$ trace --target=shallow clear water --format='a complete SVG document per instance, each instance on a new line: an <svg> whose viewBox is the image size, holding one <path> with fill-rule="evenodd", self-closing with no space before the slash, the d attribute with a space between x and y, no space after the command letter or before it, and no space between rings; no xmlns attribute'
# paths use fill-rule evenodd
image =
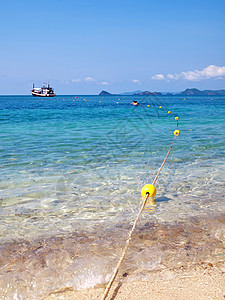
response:
<svg viewBox="0 0 225 300"><path fill-rule="evenodd" d="M224 192L225 174L225 97L171 97L97 96L62 96L49 99L33 98L29 96L0 96L0 146L1 162L0 187L1 193L0 206L1 222L0 227L3 258L16 256L17 266L6 278L7 265L3 272L4 282L2 287L5 297L10 297L16 290L16 295L25 299L32 292L34 298L40 296L40 286L37 282L42 278L47 278L56 284L42 284L42 295L48 290L50 285L56 289L64 284L71 285L75 288L86 288L106 281L121 250L129 228L136 217L141 202L140 191L143 185L152 182L170 147L177 124L173 117L179 116L179 129L181 133L175 142L171 153L156 183L157 194L155 206L150 203L142 216L139 227L150 222L154 224L172 224L196 217L201 218L224 214L225 210ZM30 262L22 271L19 283L15 286L6 287L18 273L19 260L22 252ZM41 259L56 251L56 245L60 245L58 255L63 258L64 264L51 257L50 261L57 261L52 268L47 263L41 264ZM55 282L55 273L57 269L62 271L60 264L70 270L66 278L60 275ZM90 279L80 281L86 269L90 270ZM75 266L73 260L73 248L80 253ZM155 263L159 266L162 253L158 248ZM130 104L134 98L141 104L136 108ZM34 261L39 265L38 274L34 272ZM128 259L128 267L132 268L132 258ZM42 248L40 258L37 252L38 246ZM96 256L100 260L96 271ZM63 236L63 247L59 241ZM18 248L19 256L14 255ZM24 288L24 279L28 282ZM34 280L36 288L31 284Z"/></svg>

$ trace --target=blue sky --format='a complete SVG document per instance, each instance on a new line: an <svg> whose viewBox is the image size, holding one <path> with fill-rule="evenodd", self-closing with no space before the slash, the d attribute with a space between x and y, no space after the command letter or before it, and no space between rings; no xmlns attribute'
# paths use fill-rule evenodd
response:
<svg viewBox="0 0 225 300"><path fill-rule="evenodd" d="M29 1L6 0L1 2L0 31L1 44L0 51L0 94L29 94L33 81L37 86L45 82L50 82L54 87L57 94L98 94L102 89L114 93L138 90L163 91L180 91L190 87L196 87L200 89L218 89L225 88L225 1L220 0L208 1L173 1L107 0L103 1L99 0Z"/></svg>

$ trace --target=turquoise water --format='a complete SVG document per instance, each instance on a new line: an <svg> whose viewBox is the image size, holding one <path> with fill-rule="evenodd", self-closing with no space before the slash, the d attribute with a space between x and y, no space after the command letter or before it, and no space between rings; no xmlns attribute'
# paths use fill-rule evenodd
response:
<svg viewBox="0 0 225 300"><path fill-rule="evenodd" d="M225 212L224 190L225 176L225 97L193 97L163 96L159 97L121 96L59 96L50 99L34 98L30 96L0 96L0 142L1 166L0 183L1 197L0 201L1 211L0 239L4 252L7 247L22 247L21 243L28 245L62 236L69 238L75 234L77 238L86 237L84 244L93 242L96 236L104 237L101 245L117 243L119 250L123 239L136 216L141 202L140 191L142 186L153 181L161 164L165 157L173 139L173 131L178 127L174 117L179 115L179 129L181 133L175 142L171 153L156 183L157 194L156 203L143 213L140 225L147 221L171 224L197 216L219 215ZM104 281L108 273L103 276L100 269L96 280L92 278L83 286L78 283L72 283L75 288L89 287ZM7 288L3 285L5 295L11 295L13 287ZM138 100L140 104L137 108L131 105L132 100ZM27 289L19 292L18 286L18 295L23 294L26 300ZM82 269L82 260L78 268ZM90 254L87 250L84 257ZM122 230L117 234L118 227ZM33 288L34 300L36 295ZM70 243L67 249L72 247Z"/></svg>

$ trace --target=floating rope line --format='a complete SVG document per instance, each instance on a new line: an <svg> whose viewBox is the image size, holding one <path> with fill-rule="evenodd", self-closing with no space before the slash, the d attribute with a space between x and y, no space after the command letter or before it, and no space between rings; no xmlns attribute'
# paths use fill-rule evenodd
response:
<svg viewBox="0 0 225 300"><path fill-rule="evenodd" d="M152 184L148 184L143 187L141 192L145 197L143 201L142 205L136 218L126 241L126 244L124 248L121 256L119 260L112 276L106 287L105 291L101 300L105 300L107 297L113 283L116 277L127 252L130 242L132 238L132 235L136 227L138 221L144 208L149 197L154 197L156 194L156 190L154 186L155 183L172 149L175 139L179 136L180 132L178 129L174 131L174 137L170 147L166 156L154 180Z"/></svg>
<svg viewBox="0 0 225 300"><path fill-rule="evenodd" d="M173 146L175 140L178 135L174 134L174 138L172 142L168 152L159 170L152 184L153 185L154 185L163 167L166 161L166 160L168 157L170 153Z"/></svg>

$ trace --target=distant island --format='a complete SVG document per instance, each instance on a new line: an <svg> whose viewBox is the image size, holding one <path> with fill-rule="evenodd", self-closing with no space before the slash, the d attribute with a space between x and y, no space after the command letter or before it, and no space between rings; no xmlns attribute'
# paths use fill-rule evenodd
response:
<svg viewBox="0 0 225 300"><path fill-rule="evenodd" d="M154 92L144 91L139 93L135 93L132 95L162 95L162 93L158 92Z"/></svg>
<svg viewBox="0 0 225 300"><path fill-rule="evenodd" d="M103 90L98 94L102 96L114 95L116 94L112 94L106 91Z"/></svg>
<svg viewBox="0 0 225 300"><path fill-rule="evenodd" d="M143 91L133 92L128 92L120 94L112 94L106 91L102 91L98 94L103 96L114 95L139 95L143 96L148 95L159 95L174 96L172 95L189 96L225 96L225 90L221 89L222 90L204 90L202 91L195 88L191 88L190 90L189 88L185 90L185 91L177 93L163 93L157 92Z"/></svg>
<svg viewBox="0 0 225 300"><path fill-rule="evenodd" d="M155 92L143 91L137 92L131 93L133 92L128 92L120 94L112 94L108 92L103 90L104 91L102 91L98 94L103 96L112 95L161 95L163 94L159 92Z"/></svg>
<svg viewBox="0 0 225 300"><path fill-rule="evenodd" d="M187 89L179 94L180 95L185 95L183 96L190 95L197 95L195 96L200 95L217 96L224 96L225 94L225 90L204 90L202 91L195 88L191 88L193 89Z"/></svg>

